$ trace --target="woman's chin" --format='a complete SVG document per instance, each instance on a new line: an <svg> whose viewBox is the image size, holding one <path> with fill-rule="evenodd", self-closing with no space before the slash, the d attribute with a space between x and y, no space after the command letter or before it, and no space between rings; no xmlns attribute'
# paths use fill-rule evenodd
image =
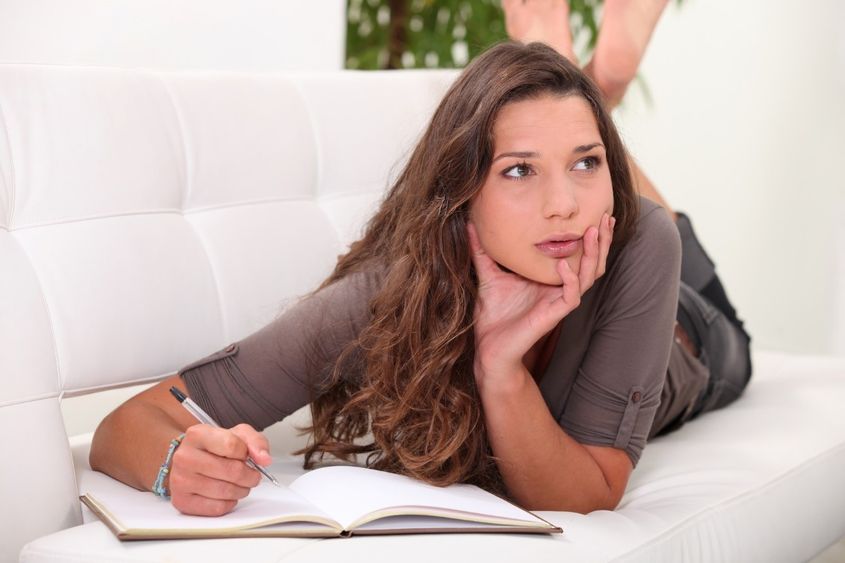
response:
<svg viewBox="0 0 845 563"><path fill-rule="evenodd" d="M522 276L536 282L548 285L561 286L563 281L557 269L558 260L555 260L552 266L548 268L544 268L542 271L532 272L531 275L526 275ZM570 268L572 268L572 264L570 262ZM577 276L578 272L574 270Z"/></svg>
<svg viewBox="0 0 845 563"><path fill-rule="evenodd" d="M563 281L559 272L560 263L561 259L566 261L571 271L577 276L580 269L580 254L566 258L553 260L548 276L547 276L550 281L544 282L553 285L562 285Z"/></svg>
<svg viewBox="0 0 845 563"><path fill-rule="evenodd" d="M513 268L508 268L499 262L499 267L508 272L516 274L522 277L535 282L547 285L561 286L563 282L558 270L558 266L560 259L547 259L544 264L534 264L533 267ZM565 259L575 274L578 275L580 267L580 254Z"/></svg>

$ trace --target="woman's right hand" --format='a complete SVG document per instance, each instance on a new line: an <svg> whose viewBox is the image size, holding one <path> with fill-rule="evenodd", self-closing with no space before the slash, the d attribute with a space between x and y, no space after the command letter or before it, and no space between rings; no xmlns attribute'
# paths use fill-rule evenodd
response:
<svg viewBox="0 0 845 563"><path fill-rule="evenodd" d="M218 428L204 424L196 424L188 428L180 445L174 452L169 477L169 490L173 506L182 513L205 516L219 516L230 512L260 481L263 475L246 465L245 460L250 457L261 466L269 465L272 460L266 438L248 424L241 424L229 429Z"/></svg>

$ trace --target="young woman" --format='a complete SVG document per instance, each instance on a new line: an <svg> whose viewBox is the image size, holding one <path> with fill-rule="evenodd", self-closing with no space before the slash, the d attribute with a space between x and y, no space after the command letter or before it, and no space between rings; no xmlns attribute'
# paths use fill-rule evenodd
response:
<svg viewBox="0 0 845 563"><path fill-rule="evenodd" d="M405 168L365 230L321 287L260 331L192 365L122 405L97 428L90 455L91 466L142 490L152 487L172 439L185 432L163 484L175 507L188 514L225 514L258 483L260 475L243 463L248 455L261 465L272 461L260 430L310 402L313 414L312 441L304 451L307 468L327 454L346 459L357 453L371 467L402 473L437 484L468 482L505 494L529 509L589 511L616 507L648 438L737 398L749 376L747 339L738 320L718 309L700 293L722 287L683 214L677 227L661 207L635 193L624 148L594 84L575 66L546 45L501 44L472 61L446 94ZM171 384L182 388L226 428L198 425L167 392ZM695 285L680 283L688 270Z"/></svg>

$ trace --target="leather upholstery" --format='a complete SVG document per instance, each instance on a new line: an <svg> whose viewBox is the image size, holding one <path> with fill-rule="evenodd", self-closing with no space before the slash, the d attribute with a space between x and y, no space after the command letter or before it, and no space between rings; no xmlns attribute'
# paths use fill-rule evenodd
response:
<svg viewBox="0 0 845 563"><path fill-rule="evenodd" d="M159 72L0 64L0 375L0 443L17 453L0 461L4 495L0 521L3 537L0 560L10 559L28 540L81 522L71 457L59 407L59 398L160 378L265 324L282 309L287 300L310 290L321 280L383 192L389 172L415 138L455 73L447 71L401 73L247 74L194 72ZM345 123L340 117L353 114L355 122Z"/></svg>

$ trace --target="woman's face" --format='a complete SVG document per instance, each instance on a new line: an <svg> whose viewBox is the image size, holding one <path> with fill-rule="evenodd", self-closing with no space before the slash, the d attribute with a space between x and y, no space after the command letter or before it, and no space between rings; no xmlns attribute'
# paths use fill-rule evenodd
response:
<svg viewBox="0 0 845 563"><path fill-rule="evenodd" d="M580 96L547 96L510 103L500 110L493 127L494 142L493 161L482 188L470 204L470 218L476 228L482 248L498 264L526 278L546 284L558 285L562 283L555 265L564 258L575 273L579 272L585 231L591 226L598 227L603 214L613 212L612 186L603 143L589 103ZM567 244L561 241L575 239Z"/></svg>

